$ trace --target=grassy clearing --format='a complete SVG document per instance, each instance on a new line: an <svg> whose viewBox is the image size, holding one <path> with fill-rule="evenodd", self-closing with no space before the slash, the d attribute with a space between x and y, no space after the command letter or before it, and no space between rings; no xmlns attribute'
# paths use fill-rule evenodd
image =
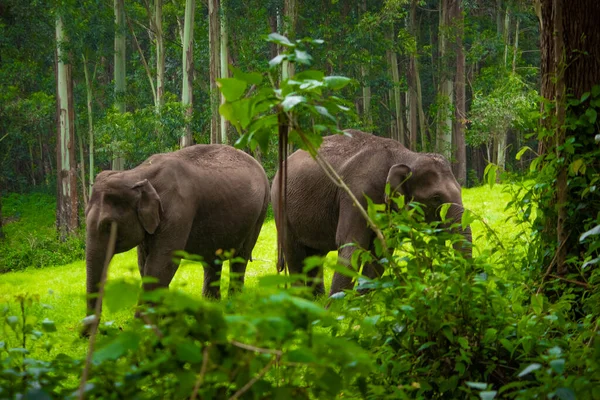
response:
<svg viewBox="0 0 600 400"><path fill-rule="evenodd" d="M69 264L42 268L29 268L23 271L0 274L0 303L9 303L17 295L28 293L39 296L42 306L36 306L35 315L55 321L58 330L56 334L58 343L63 343L62 347L53 349L49 356L62 351L76 357L85 353L87 342L77 335L81 320L85 313L85 262L81 260ZM493 188L483 187L464 190L463 198L465 206L476 214L483 217L487 225L496 230L503 241L512 240L518 235L516 224L506 221L508 214L504 209L511 196L503 191L503 185L497 185ZM264 225L253 254L254 260L248 264L246 279L246 293L251 294L258 290L259 277L276 273L276 232L274 222L271 218ZM171 289L176 289L200 297L203 280L203 271L198 263L183 261L171 285ZM137 255L135 249L126 253L115 255L110 267L109 280L120 278L135 281L140 281L137 265ZM105 307L103 319L119 326L123 326L133 319L133 310L124 310L114 313ZM477 220L472 226L476 254L489 245L485 240L483 225ZM16 221L7 225L7 235L24 230L34 230L39 228L28 224L19 227L20 222ZM228 268L224 268L224 279L222 279L222 292L226 294L228 278ZM39 222L53 225L54 221L45 215ZM331 270L325 273L326 283L331 281ZM329 256L332 263L335 259L335 252Z"/></svg>

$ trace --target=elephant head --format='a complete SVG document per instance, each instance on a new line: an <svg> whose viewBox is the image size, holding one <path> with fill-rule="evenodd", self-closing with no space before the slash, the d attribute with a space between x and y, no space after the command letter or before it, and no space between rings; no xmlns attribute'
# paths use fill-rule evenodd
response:
<svg viewBox="0 0 600 400"><path fill-rule="evenodd" d="M160 223L162 208L161 199L152 184L146 179L138 181L127 172L106 171L99 174L93 187L93 191L86 210L86 249L87 291L88 295L97 292L105 261L109 240L111 223L115 222L117 226L117 235L115 247L115 253L127 251L141 243L146 234L153 234L157 229ZM96 303L95 298L88 299L88 312L93 312Z"/></svg>
<svg viewBox="0 0 600 400"><path fill-rule="evenodd" d="M418 156L410 165L404 164L396 164L391 167L386 180L390 185L390 195L397 194L404 195L407 201L415 201L424 205L425 218L429 222L439 220L441 206L446 203L452 204L447 213L447 218L456 223L460 223L464 211L461 194L461 188L451 170L450 164L443 156L436 154L426 153ZM460 232L470 244L472 240L470 226ZM459 248L466 256L471 256L471 245L461 246Z"/></svg>

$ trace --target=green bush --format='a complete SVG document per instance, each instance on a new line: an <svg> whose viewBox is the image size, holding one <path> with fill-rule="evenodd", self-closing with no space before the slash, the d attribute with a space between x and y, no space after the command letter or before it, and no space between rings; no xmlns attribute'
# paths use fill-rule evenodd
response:
<svg viewBox="0 0 600 400"><path fill-rule="evenodd" d="M85 241L84 232L78 232L63 243L58 240L55 227L55 217L56 201L54 197L48 194L40 192L21 194L12 193L2 199L3 210L2 214L5 220L3 228L6 238L0 242L0 273L24 269L30 267L37 268L52 265L60 265L84 258L85 252Z"/></svg>

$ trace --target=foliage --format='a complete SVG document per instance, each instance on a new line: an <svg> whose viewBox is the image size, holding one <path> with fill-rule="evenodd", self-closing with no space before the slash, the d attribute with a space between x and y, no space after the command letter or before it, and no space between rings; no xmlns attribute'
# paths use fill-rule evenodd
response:
<svg viewBox="0 0 600 400"><path fill-rule="evenodd" d="M28 195L10 194L2 199L2 214L4 219L3 228L7 238L0 242L0 273L32 267L36 268L64 264L83 258L85 242L82 232L69 238L65 243L58 240L55 228L55 219L56 201L54 197L48 194L40 192Z"/></svg>

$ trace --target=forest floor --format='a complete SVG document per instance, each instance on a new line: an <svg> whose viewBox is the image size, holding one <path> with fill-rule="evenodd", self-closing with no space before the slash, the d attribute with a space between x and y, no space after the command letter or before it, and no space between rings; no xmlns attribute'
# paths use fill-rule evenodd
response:
<svg viewBox="0 0 600 400"><path fill-rule="evenodd" d="M65 344L51 350L48 356L63 352L75 357L84 354L87 341L79 337L78 333L82 319L85 315L85 260L80 260L69 264L39 268L30 268L20 271L0 274L0 304L14 301L15 297L24 294L39 296L39 303L32 305L40 310L31 310L39 318L47 318L55 322L58 329L57 342ZM486 186L463 190L463 200L465 207L475 214L483 217L486 224L493 229L503 242L509 243L518 233L514 221L506 221L511 213L505 209L512 196L507 192L508 185L496 185L492 188ZM276 273L276 232L274 222L271 218L265 222L253 254L253 261L248 264L245 291L258 290L258 277ZM200 265L194 262L183 261L171 285L171 289L179 289L195 296L201 296L203 274ZM116 255L110 265L109 280L119 277L136 282L140 280L137 264L137 253L134 249L128 252ZM103 321L111 321L118 326L123 326L133 319L133 310L123 310L113 313L105 307L103 314ZM488 246L482 223L476 220L472 225L475 250L474 255ZM223 268L222 293L227 294L228 268ZM326 288L331 280L332 270L325 268ZM335 262L335 253L331 253L327 262ZM41 218L47 223L48 218Z"/></svg>

